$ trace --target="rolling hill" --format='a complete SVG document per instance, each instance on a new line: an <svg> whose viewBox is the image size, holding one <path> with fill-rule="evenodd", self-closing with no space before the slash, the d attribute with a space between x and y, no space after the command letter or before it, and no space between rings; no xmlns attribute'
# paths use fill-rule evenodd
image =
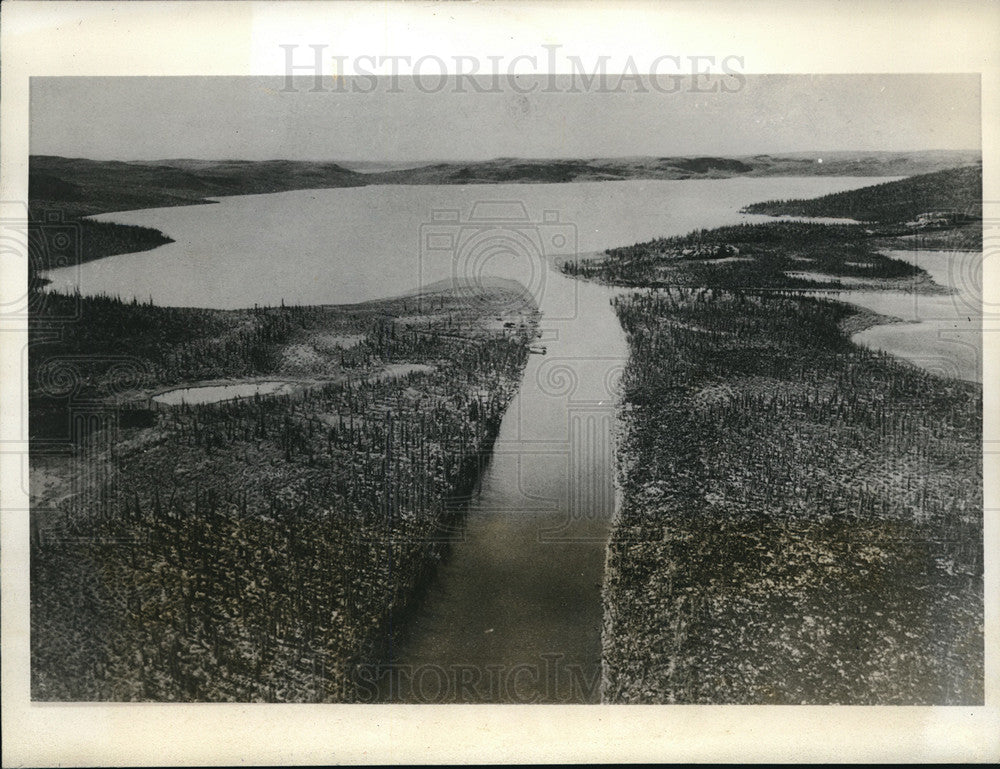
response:
<svg viewBox="0 0 1000 769"><path fill-rule="evenodd" d="M847 218L884 224L913 221L929 212L950 213L955 223L982 218L982 165L971 165L911 177L901 180L828 195L812 199L761 202L747 206L743 211L757 214Z"/></svg>

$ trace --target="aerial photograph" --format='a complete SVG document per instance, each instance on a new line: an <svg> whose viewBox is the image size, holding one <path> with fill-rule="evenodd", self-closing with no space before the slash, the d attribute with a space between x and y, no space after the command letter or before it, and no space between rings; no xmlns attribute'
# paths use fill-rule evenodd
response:
<svg viewBox="0 0 1000 769"><path fill-rule="evenodd" d="M35 702L463 704L980 705L984 703L983 375L983 193L979 74L716 75L673 79L668 89L648 75L612 86L566 74L472 88L409 77L321 89L302 77L31 77L29 126L27 422L30 441L30 697Z"/></svg>

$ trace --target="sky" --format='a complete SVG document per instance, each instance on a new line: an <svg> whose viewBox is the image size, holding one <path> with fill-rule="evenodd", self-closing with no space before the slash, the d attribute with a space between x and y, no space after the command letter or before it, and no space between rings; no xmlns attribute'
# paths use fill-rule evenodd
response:
<svg viewBox="0 0 1000 769"><path fill-rule="evenodd" d="M298 92L283 92L283 77L77 77L31 79L30 153L99 159L142 160L175 158L391 161L472 160L505 157L537 158L696 155L744 155L781 152L890 151L980 148L981 137L979 75L742 75L743 81L730 76L715 93L704 80L696 92L686 81L672 93L637 92L632 83L611 93L584 89L569 93L565 79L547 94L540 79L533 93L518 93L503 81L495 93L474 93L467 81L461 94L434 78L418 90L410 79L380 81L371 93L333 92L311 93L311 77L296 82ZM534 84L531 78L518 78L517 89L526 91Z"/></svg>

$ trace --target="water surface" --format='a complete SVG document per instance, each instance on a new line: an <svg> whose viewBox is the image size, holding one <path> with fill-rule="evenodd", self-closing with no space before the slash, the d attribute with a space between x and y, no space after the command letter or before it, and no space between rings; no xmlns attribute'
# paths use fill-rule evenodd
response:
<svg viewBox="0 0 1000 769"><path fill-rule="evenodd" d="M663 236L740 222L774 221L771 217L738 213L748 203L770 199L808 197L879 183L884 178L770 177L714 180L597 182L550 184L372 186L228 197L213 204L102 214L96 219L157 228L176 241L150 251L111 257L47 273L55 289L79 288L85 294L104 293L169 306L192 306L231 309L258 305L348 303L393 296L442 279L495 275L517 279L540 297L545 288L547 257L597 251Z"/></svg>
<svg viewBox="0 0 1000 769"><path fill-rule="evenodd" d="M890 353L935 374L975 382L982 382L982 297L981 252L912 250L908 251L886 251L887 255L921 267L940 285L949 288L951 292L934 294L902 291L853 290L822 294L904 321L874 326L851 337L856 343Z"/></svg>
<svg viewBox="0 0 1000 769"><path fill-rule="evenodd" d="M196 405L218 402L261 395L284 393L291 392L293 384L285 381L269 381L267 382L249 382L221 385L207 385L175 389L152 396L154 401L168 405L174 406L183 404Z"/></svg>
<svg viewBox="0 0 1000 769"><path fill-rule="evenodd" d="M543 300L545 355L530 355L519 392L503 418L493 456L448 559L441 565L426 597L392 654L392 675L385 675L379 695L382 700L410 702L595 702L599 699L602 612L601 591L606 544L615 507L613 474L616 389L628 348L610 300L615 290L569 278L552 271Z"/></svg>

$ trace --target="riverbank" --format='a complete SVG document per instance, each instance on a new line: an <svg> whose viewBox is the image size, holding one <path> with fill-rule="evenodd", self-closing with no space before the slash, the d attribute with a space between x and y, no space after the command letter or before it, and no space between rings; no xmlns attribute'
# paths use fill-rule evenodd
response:
<svg viewBox="0 0 1000 769"><path fill-rule="evenodd" d="M631 345L621 413L625 428L618 459L622 500L609 548L605 585L604 700L611 702L783 704L977 704L983 698L981 387L943 379L851 344L852 309L836 302L715 291L675 289L622 297L615 303Z"/></svg>
<svg viewBox="0 0 1000 769"><path fill-rule="evenodd" d="M889 217L876 226L783 222L720 228L608 250L601 258L564 262L562 271L599 282L651 289L620 296L615 303L630 349L620 410L623 437L618 454L620 504L609 547L605 586L603 699L608 702L772 704L981 704L983 696L982 385L936 375L850 341L895 318L809 294L832 290L883 309L894 294L934 318L934 302L967 301L932 278L955 267L883 250L915 241L975 243L974 224L910 226L891 217L913 209L934 210L937 177L896 182L821 198L835 208L794 200L766 204L767 212L836 215L878 206ZM980 200L979 175L966 169L946 174L946 202ZM962 277L975 284L976 258L966 255Z"/></svg>
<svg viewBox="0 0 1000 769"><path fill-rule="evenodd" d="M346 307L278 307L233 312L169 308L49 294L43 306L53 321L75 306L84 322L66 323L63 336L47 341L39 318L30 369L32 393L32 697L39 700L351 701L358 666L379 661L393 626L447 547L449 526L491 447L504 412L520 381L538 317L531 299L512 287L490 286L475 292L441 292ZM148 408L150 396L165 389L212 381L259 381L265 378L309 382L297 392L200 405Z"/></svg>

